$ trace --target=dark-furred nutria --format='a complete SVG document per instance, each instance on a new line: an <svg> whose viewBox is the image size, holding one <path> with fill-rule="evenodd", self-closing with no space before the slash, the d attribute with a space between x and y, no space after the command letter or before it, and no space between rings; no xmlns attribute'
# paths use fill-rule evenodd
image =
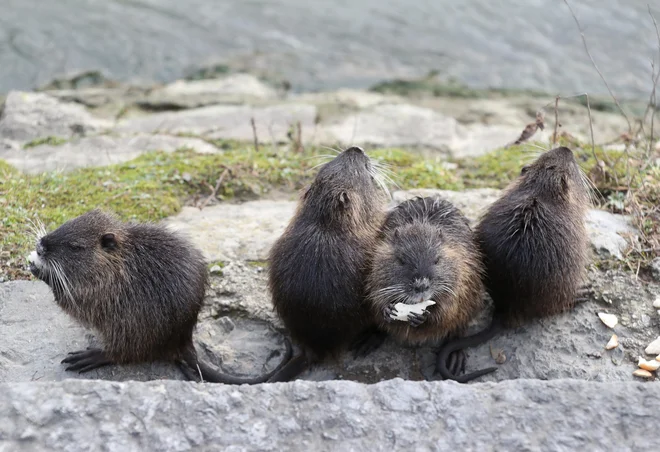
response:
<svg viewBox="0 0 660 452"><path fill-rule="evenodd" d="M491 338L503 328L514 327L528 320L558 314L574 306L580 285L584 278L588 259L588 239L585 226L585 218L590 201L588 181L578 165L571 150L565 147L559 147L543 153L534 163L524 166L520 175L485 213L475 230L484 259L486 271L485 286L494 303L495 311L491 327L476 335L454 341L443 348L441 355L446 356L457 349L477 345Z"/></svg>
<svg viewBox="0 0 660 452"><path fill-rule="evenodd" d="M293 379L312 363L320 361L330 354L334 356L374 323L364 296L364 281L369 251L373 249L378 231L386 208L386 194L378 185L379 178L375 166L361 148L352 146L321 167L314 180L302 195L295 214L283 234L272 247L269 258L269 285L274 308L293 338L303 348L302 353L290 361L279 374L272 377L269 381L284 381Z"/></svg>
<svg viewBox="0 0 660 452"><path fill-rule="evenodd" d="M198 359L193 342L193 333L204 298L209 274L203 256L187 239L161 225L151 224L124 223L111 214L95 209L69 221L48 234L42 229L36 248L29 256L31 272L50 286L58 305L84 326L95 329L100 333L103 349L93 348L71 353L61 362L71 364L66 370L77 370L82 373L105 365L166 360L176 362L188 379L192 379L198 370L205 381L233 384L252 384L265 381L278 369L257 378L240 378L220 373ZM283 362L289 361L293 350L287 339L287 353ZM194 372L184 367L184 361Z"/></svg>
<svg viewBox="0 0 660 452"><path fill-rule="evenodd" d="M371 264L371 270L367 279L367 296L380 327L403 342L410 344L439 343L447 338L463 334L469 323L483 308L483 270L482 259L477 247L474 234L466 217L450 202L440 197L419 197L402 202L389 212L382 227ZM449 370L446 362L438 362L437 368L443 377L461 381L468 381L497 369L493 367L460 377L455 375L464 367L465 355L461 354L449 358ZM391 316L397 311L395 304L413 305L429 300L435 302L419 314L410 313L407 321L393 320Z"/></svg>

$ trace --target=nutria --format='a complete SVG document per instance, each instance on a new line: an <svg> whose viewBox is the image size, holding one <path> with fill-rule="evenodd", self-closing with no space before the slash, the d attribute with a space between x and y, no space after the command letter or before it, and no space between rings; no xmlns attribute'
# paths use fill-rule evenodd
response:
<svg viewBox="0 0 660 452"><path fill-rule="evenodd" d="M589 182L576 161L572 151L565 147L559 147L541 154L536 161L523 167L520 175L490 207L480 221L475 230L486 268L485 286L493 301L495 310L492 324L489 328L473 336L454 341L443 348L441 355L445 356L458 349L477 345L488 340L504 328L512 328L532 319L554 315L573 308L586 271L588 256L588 239L585 226L585 218L590 201Z"/></svg>
<svg viewBox="0 0 660 452"><path fill-rule="evenodd" d="M294 340L302 348L302 352L289 362L278 375L273 376L269 381L286 381L294 378L310 365L331 356L335 357L344 347L353 343L360 334L371 327L373 322L368 305L364 298L364 281L369 251L373 249L378 231L386 208L386 197L376 166L360 147L350 147L322 166L314 180L302 195L294 215L283 234L272 247L269 258L269 287L274 308Z"/></svg>
<svg viewBox="0 0 660 452"><path fill-rule="evenodd" d="M204 299L208 273L203 255L187 239L161 225L152 224L124 223L111 214L95 209L66 222L54 231L46 234L42 228L36 247L29 257L31 273L49 285L59 306L82 325L99 331L104 349L94 348L70 353L62 362L70 364L66 370L76 370L82 373L105 365L167 360L176 362L188 379L193 378L194 373L184 367L183 362L199 373L205 381L233 384L252 384L266 381L276 370L256 378L240 378L220 373L198 359L192 337ZM293 352L287 339L287 355L283 361L288 361Z"/></svg>
<svg viewBox="0 0 660 452"><path fill-rule="evenodd" d="M448 338L463 334L469 323L483 308L483 265L473 232L466 217L450 202L440 197L418 197L403 202L388 213L379 235L367 281L367 296L380 327L402 342L413 345L422 344L437 344ZM464 367L465 354L449 356L449 371L445 360L436 364L443 377L463 381L468 381L495 370L494 367L459 377L455 375ZM393 320L391 316L397 303L411 305L432 299L436 304L427 307L421 314L410 314L407 321Z"/></svg>

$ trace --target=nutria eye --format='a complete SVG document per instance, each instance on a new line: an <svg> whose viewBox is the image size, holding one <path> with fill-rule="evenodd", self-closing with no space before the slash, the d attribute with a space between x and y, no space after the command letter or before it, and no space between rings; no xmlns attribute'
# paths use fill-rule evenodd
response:
<svg viewBox="0 0 660 452"><path fill-rule="evenodd" d="M529 165L524 165L526 166L523 166L521 170L521 174L525 174L529 169Z"/></svg>

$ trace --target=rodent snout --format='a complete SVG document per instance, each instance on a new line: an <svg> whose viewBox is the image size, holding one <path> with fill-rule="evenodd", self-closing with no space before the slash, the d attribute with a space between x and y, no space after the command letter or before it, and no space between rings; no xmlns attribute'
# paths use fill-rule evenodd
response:
<svg viewBox="0 0 660 452"><path fill-rule="evenodd" d="M417 293L422 293L428 291L430 288L430 283L428 278L418 278L414 280L413 281L412 286L413 290Z"/></svg>
<svg viewBox="0 0 660 452"><path fill-rule="evenodd" d="M364 150L361 147L357 146L351 146L347 151L355 152L360 154L364 154Z"/></svg>

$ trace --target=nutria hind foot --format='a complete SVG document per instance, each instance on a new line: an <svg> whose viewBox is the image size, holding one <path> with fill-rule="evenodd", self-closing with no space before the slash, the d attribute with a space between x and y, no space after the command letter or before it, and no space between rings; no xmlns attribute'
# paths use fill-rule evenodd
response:
<svg viewBox="0 0 660 452"><path fill-rule="evenodd" d="M89 347L85 350L70 352L66 358L60 362L64 364L71 364L64 370L69 371L78 371L80 374L105 366L113 364L115 363L106 356L102 349L94 348Z"/></svg>
<svg viewBox="0 0 660 452"><path fill-rule="evenodd" d="M387 333L386 333L374 326L365 330L359 334L352 343L349 349L353 352L353 358L364 358L382 346L387 337Z"/></svg>
<svg viewBox="0 0 660 452"><path fill-rule="evenodd" d="M576 292L575 299L575 304L580 303L588 301L594 297L594 293L593 288L591 284L586 284L579 287Z"/></svg>

